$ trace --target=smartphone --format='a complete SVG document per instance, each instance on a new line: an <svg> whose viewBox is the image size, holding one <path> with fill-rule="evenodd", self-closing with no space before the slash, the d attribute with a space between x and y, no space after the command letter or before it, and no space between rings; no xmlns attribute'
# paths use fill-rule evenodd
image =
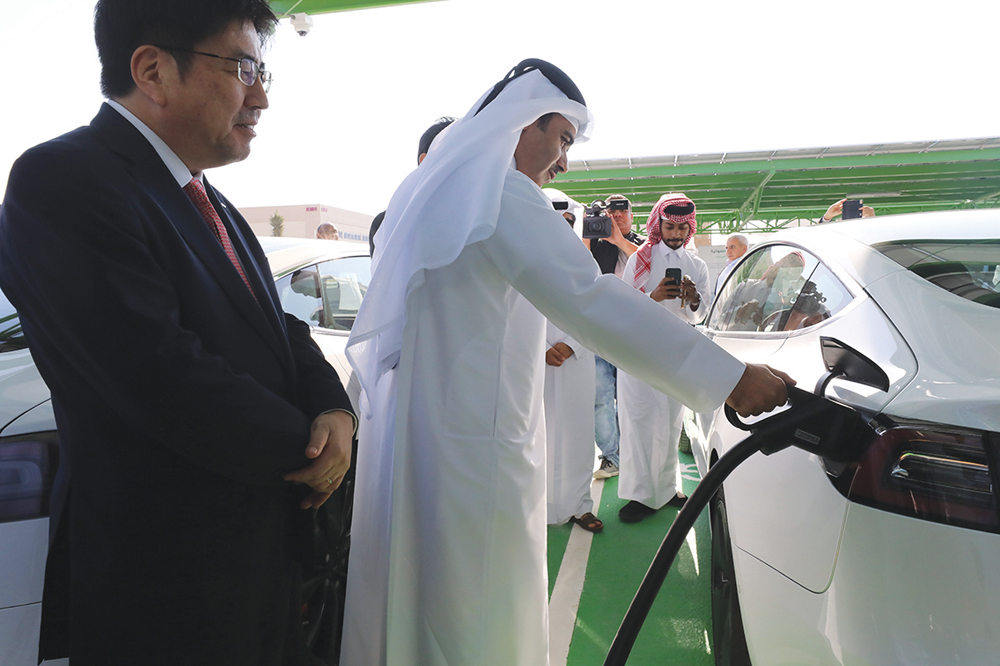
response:
<svg viewBox="0 0 1000 666"><path fill-rule="evenodd" d="M842 219L844 220L862 218L862 200L849 199L844 201L842 212Z"/></svg>
<svg viewBox="0 0 1000 666"><path fill-rule="evenodd" d="M665 271L665 278L672 281L675 284L679 286L682 281L682 272L680 268L667 268Z"/></svg>

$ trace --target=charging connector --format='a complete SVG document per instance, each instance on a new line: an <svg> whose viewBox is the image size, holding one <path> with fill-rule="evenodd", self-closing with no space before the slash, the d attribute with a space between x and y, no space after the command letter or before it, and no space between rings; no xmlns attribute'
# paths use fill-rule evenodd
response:
<svg viewBox="0 0 1000 666"><path fill-rule="evenodd" d="M743 422L731 407L725 406L727 419L739 429L751 434L723 455L708 472L675 518L653 560L619 628L603 666L624 666L639 632L675 558L696 520L731 472L758 450L767 455L795 446L831 461L846 463L858 460L876 434L869 421L853 408L788 385L790 408L751 424Z"/></svg>

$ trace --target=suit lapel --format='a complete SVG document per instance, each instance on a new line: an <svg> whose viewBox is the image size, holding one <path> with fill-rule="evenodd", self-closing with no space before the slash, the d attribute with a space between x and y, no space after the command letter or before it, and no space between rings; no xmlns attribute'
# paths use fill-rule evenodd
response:
<svg viewBox="0 0 1000 666"><path fill-rule="evenodd" d="M221 206L219 198L212 187L207 187L211 201L230 232L232 241L244 266L244 270L260 297L258 302L249 291L210 228L149 143L130 123L111 107L104 105L91 126L106 138L108 148L125 159L132 174L146 193L155 201L169 222L183 238L190 250L216 281L253 330L260 334L287 365L291 360L283 319L277 312L275 291L263 282L259 263L251 258L242 234L233 234L235 225L229 208ZM269 275L268 283L274 285Z"/></svg>
<svg viewBox="0 0 1000 666"><path fill-rule="evenodd" d="M251 250L252 245L247 240L247 236L252 236L251 230L243 218L218 191L213 188L206 180L205 185L209 198L227 229L231 242L252 285L260 307L272 327L279 332L282 339L288 337L283 313L272 276L262 253L259 258ZM291 358L289 349L289 362Z"/></svg>

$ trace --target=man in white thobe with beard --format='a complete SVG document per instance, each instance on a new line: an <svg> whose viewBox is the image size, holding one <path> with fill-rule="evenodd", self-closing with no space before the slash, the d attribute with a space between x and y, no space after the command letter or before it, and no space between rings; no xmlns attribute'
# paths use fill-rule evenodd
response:
<svg viewBox="0 0 1000 666"><path fill-rule="evenodd" d="M364 391L342 657L343 666L481 665L536 666L547 663L547 613L545 455L537 430L540 423L545 316L588 348L703 412L717 408L725 399L742 413L760 413L786 401L784 378L763 366L745 366L616 277L601 277L586 249L539 188L567 168L566 151L574 141L586 138L592 123L581 93L568 77L548 62L523 61L436 140L424 162L402 182L389 204L374 257L372 278L346 350ZM662 350L648 348L649 331L669 329L675 344Z"/></svg>
<svg viewBox="0 0 1000 666"><path fill-rule="evenodd" d="M678 453L677 448L682 425L683 404L629 373L621 372L618 383L618 404L621 433L620 454L619 498L630 500L618 511L622 522L635 523L654 513L665 505L680 509L687 500L676 484ZM711 298L710 279L706 263L686 247L696 230L695 204L682 193L670 193L662 196L650 213L647 224L647 240L628 260L621 279L661 306L680 322L690 325L701 322ZM654 335L656 342L668 350L674 345L670 332ZM670 269L675 271L680 280L665 276Z"/></svg>

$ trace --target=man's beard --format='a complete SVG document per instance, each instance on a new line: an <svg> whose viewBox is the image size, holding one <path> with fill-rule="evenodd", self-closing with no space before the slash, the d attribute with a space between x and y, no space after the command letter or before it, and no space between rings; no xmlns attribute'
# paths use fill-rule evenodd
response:
<svg viewBox="0 0 1000 666"><path fill-rule="evenodd" d="M682 238L673 238L671 239L664 239L664 243L670 248L674 250L680 249L684 244L686 239Z"/></svg>

